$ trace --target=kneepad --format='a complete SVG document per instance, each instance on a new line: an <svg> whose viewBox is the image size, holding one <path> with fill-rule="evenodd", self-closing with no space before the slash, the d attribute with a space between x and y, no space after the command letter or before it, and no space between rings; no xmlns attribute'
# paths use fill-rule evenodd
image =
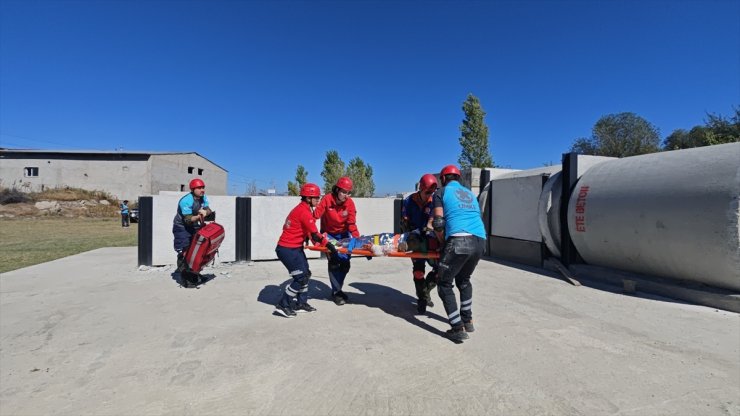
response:
<svg viewBox="0 0 740 416"><path fill-rule="evenodd" d="M308 282L311 276L311 272L310 271L306 271L300 275L300 277L295 278L295 281L302 286L306 285Z"/></svg>

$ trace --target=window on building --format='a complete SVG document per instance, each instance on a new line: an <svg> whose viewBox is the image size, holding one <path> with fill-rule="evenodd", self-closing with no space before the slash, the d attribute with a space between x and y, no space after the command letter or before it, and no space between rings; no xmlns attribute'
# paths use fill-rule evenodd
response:
<svg viewBox="0 0 740 416"><path fill-rule="evenodd" d="M27 177L38 177L39 172L39 168L37 167L25 167L24 170L24 176Z"/></svg>
<svg viewBox="0 0 740 416"><path fill-rule="evenodd" d="M181 192L185 190L185 185L183 184L180 185L180 190Z"/></svg>
<svg viewBox="0 0 740 416"><path fill-rule="evenodd" d="M198 174L199 176L203 175L203 173L204 169L200 168L198 168Z"/></svg>
<svg viewBox="0 0 740 416"><path fill-rule="evenodd" d="M188 174L192 174L195 168L191 166L189 167L188 168Z"/></svg>

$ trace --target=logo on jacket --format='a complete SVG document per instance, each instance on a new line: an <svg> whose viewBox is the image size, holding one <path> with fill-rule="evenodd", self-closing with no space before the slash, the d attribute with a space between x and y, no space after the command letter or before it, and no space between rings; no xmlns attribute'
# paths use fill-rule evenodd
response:
<svg viewBox="0 0 740 416"><path fill-rule="evenodd" d="M457 190L456 191L456 196L460 202L468 204L472 202L473 198L472 194L471 194L467 192L463 189L459 189Z"/></svg>

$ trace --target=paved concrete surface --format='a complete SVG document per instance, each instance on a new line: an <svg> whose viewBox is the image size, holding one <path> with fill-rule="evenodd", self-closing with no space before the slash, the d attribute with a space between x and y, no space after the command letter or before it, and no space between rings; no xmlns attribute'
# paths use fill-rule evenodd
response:
<svg viewBox="0 0 740 416"><path fill-rule="evenodd" d="M353 415L740 415L740 315L716 309L586 287L574 287L560 280L492 262L482 261L474 277L474 314L477 330L466 343L455 345L440 335L448 328L440 301L427 316L415 316L410 262L404 259L354 259L346 288L352 303L339 308L326 299L329 290L324 261L311 260L314 277L309 290L318 312L289 320L270 315L288 275L279 262L231 265L209 270L216 277L199 289L180 289L166 269L136 270L136 248L112 248L99 250L3 274L0 280L0 415L127 415L168 414Z"/></svg>

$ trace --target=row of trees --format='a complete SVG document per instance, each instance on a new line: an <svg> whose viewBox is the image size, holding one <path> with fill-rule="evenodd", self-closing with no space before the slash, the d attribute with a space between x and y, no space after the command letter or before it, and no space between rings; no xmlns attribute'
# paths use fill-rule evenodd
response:
<svg viewBox="0 0 740 416"><path fill-rule="evenodd" d="M704 125L696 126L688 130L676 129L661 143L659 130L651 123L634 113L628 112L604 115L593 126L591 137L576 138L570 150L582 154L617 157L624 157L657 152L663 150L673 150L735 142L740 142L740 108L734 109L734 115L727 117L708 113ZM461 168L479 167L495 167L489 148L489 134L485 119L486 114L477 97L469 93L462 106L464 118L459 128L461 152L458 161ZM321 175L324 180L323 191L329 193L339 177L348 175L354 182L353 195L360 197L370 197L374 194L373 168L357 156L346 166L336 150L330 150L326 154ZM298 165L294 182L288 182L289 195L298 195L300 187L306 182L308 173L302 165Z"/></svg>
<svg viewBox="0 0 740 416"><path fill-rule="evenodd" d="M375 190L375 185L372 178L373 172L371 165L365 163L361 158L357 157L353 158L346 167L338 152L334 150L329 150L326 154L321 175L324 180L323 189L324 193L329 193L340 177L347 176L351 178L353 182L353 186L352 195L359 197L369 197L373 195ZM288 195L299 195L300 187L307 182L308 172L303 165L298 165L295 177L295 182L288 181Z"/></svg>
<svg viewBox="0 0 740 416"><path fill-rule="evenodd" d="M462 148L458 161L462 168L473 167L494 167L493 160L489 151L488 128L484 120L486 114L482 107L478 98L473 95L469 94L463 104L462 109L465 117L459 128L461 135L458 140ZM339 177L346 176L350 177L354 184L353 195L359 197L369 197L374 194L375 186L372 178L373 170L371 166L358 157L353 158L346 167L337 150L330 150L326 154L321 175L324 180L323 189L325 193L329 193ZM288 195L299 195L300 187L307 182L308 173L303 165L298 165L295 176L295 182L288 181Z"/></svg>
<svg viewBox="0 0 740 416"><path fill-rule="evenodd" d="M605 115L596 122L593 128L591 138L576 138L570 150L581 154L618 157L624 157L670 150L675 150L719 144L736 142L740 142L740 108L736 108L732 116L728 117L708 113L703 125L696 126L687 131L683 129L675 129L661 144L659 131L656 127L642 117L630 112Z"/></svg>

